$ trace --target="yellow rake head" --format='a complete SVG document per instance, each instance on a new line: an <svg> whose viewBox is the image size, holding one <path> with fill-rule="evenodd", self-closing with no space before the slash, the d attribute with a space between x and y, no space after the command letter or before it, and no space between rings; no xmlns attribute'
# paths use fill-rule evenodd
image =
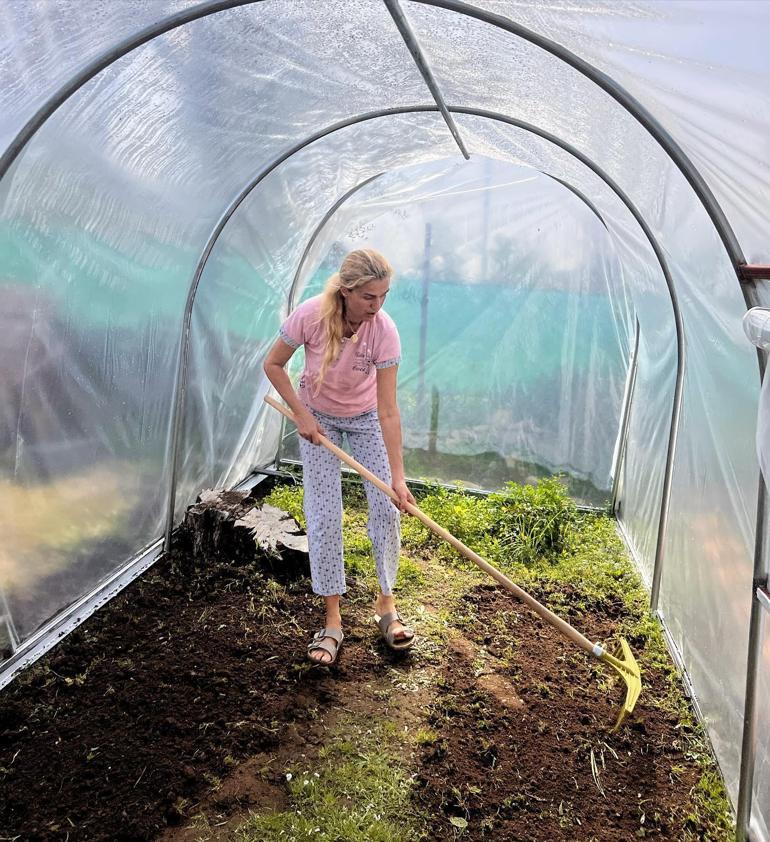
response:
<svg viewBox="0 0 770 842"><path fill-rule="evenodd" d="M628 714L632 712L642 689L639 666L627 642L623 637L619 639L621 657L614 656L604 650L598 659L608 664L618 672L627 686L626 698L622 706L613 730L617 729Z"/></svg>

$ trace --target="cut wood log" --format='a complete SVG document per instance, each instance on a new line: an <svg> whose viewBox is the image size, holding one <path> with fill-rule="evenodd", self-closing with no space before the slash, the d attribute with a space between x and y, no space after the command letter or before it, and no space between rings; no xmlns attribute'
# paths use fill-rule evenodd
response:
<svg viewBox="0 0 770 842"><path fill-rule="evenodd" d="M309 564L307 536L296 521L286 512L271 505L257 502L248 492L227 491L220 489L207 489L201 493L196 503L188 507L184 520L174 537L174 550L177 556L187 556L187 563L199 568L207 564L224 562L238 566L255 562L280 578L292 579L309 573Z"/></svg>

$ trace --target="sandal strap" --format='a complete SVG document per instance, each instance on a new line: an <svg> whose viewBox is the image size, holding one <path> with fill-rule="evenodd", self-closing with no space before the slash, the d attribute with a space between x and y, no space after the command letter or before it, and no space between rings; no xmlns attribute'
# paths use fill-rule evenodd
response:
<svg viewBox="0 0 770 842"><path fill-rule="evenodd" d="M332 657L332 662L336 659L336 654L339 644L332 643L328 640L323 640L315 641L315 640L308 645L308 653L318 650L322 650L328 653ZM324 663L322 660L320 663Z"/></svg>
<svg viewBox="0 0 770 842"><path fill-rule="evenodd" d="M338 644L342 642L344 636L341 629L333 628L324 628L315 633L313 639L316 640L320 640L326 637L333 638Z"/></svg>
<svg viewBox="0 0 770 842"><path fill-rule="evenodd" d="M414 636L414 631L403 623L403 620L397 611L392 611L381 616L377 622L379 629L390 646L407 644ZM403 628L399 630L391 630L390 627L396 620L402 623ZM397 639L395 634L399 634L402 636Z"/></svg>
<svg viewBox="0 0 770 842"><path fill-rule="evenodd" d="M308 652L311 652L320 649L331 655L333 661L336 657L336 653L343 639L344 635L340 629L330 628L324 628L315 633L307 648ZM334 643L330 642L328 638L334 641Z"/></svg>
<svg viewBox="0 0 770 842"><path fill-rule="evenodd" d="M399 613L396 611L392 611L381 616L377 621L378 626L383 635L387 635L389 626L394 622L401 619Z"/></svg>

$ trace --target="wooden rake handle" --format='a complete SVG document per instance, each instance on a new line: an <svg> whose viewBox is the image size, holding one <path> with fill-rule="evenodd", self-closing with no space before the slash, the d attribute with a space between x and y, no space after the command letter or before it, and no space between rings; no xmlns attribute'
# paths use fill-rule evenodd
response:
<svg viewBox="0 0 770 842"><path fill-rule="evenodd" d="M404 508L412 515L416 517L437 535L446 541L517 597L547 622L585 651L597 657L601 657L600 647L596 646L568 623L544 606L533 597L419 509L416 505L407 503ZM399 498L393 489L321 434L320 442L345 463L399 504ZM265 402L280 412L291 421L295 421L293 413L286 407L269 396L264 397Z"/></svg>

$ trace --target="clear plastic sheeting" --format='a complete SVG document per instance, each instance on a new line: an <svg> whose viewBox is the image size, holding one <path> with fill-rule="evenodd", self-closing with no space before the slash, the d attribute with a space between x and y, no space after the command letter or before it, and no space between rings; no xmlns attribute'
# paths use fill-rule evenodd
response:
<svg viewBox="0 0 770 842"><path fill-rule="evenodd" d="M386 254L398 273L385 307L400 329L403 358L399 374L399 398L405 430L405 465L407 474L495 490L511 479L522 482L553 473L566 473L573 495L583 503L605 505L611 490L610 473L628 362L631 315L611 236L593 210L556 180L524 167L474 156L471 161L449 161L387 174L354 195L329 222L314 248L315 260L305 263L305 277L313 277L302 298L317 294L343 254L365 242Z"/></svg>
<svg viewBox="0 0 770 842"><path fill-rule="evenodd" d="M640 357L625 460L620 480L619 516L634 549L643 575L651 580L669 425L671 417L676 366L676 340L672 303L659 262L638 223L616 193L584 163L550 141L518 128L496 121L459 115L458 121L466 141L475 153L499 156L511 161L536 166L576 187L593 202L610 230L623 274L629 303L640 322Z"/></svg>
<svg viewBox="0 0 770 842"><path fill-rule="evenodd" d="M673 303L658 259L636 218L579 154L601 167L640 211L669 266L682 318L686 367L660 592L660 608L689 674L731 794L737 790L753 565L758 467L753 442L763 436L770 408L760 394L756 352L740 329L746 305L725 240L750 263L770 263L770 108L769 5L758 2L528 2L476 0L477 14L501 14L574 52L633 96L692 161L723 210L735 236L718 232L695 192L658 140L605 90L547 50L468 14L413 0L400 2L450 107L500 112L571 143L579 156L524 129L473 114L453 114L472 161L466 164L438 113L387 114L326 134L334 126L385 110L435 104L385 4L377 0L264 0L218 11L160 35L107 66L59 107L28 143L0 184L0 530L0 645L4 656L93 590L161 535L173 481L176 518L204 485L232 484L279 454L280 420L264 410L262 360L288 307L301 258L322 218L347 192L377 176L338 209L308 253L295 297L313 292L348 247L371 244L388 254L399 273L389 306L405 338L401 397L410 470L486 487L555 470L571 474L576 497L588 502L606 499L635 320L640 324L638 365L624 461L618 479L618 518L645 580L653 579L677 364ZM148 26L194 5L186 0L126 0L122 3L7 0L0 25L0 141L4 148L45 101L91 61ZM178 476L170 478L172 413L181 332L190 285L212 232L245 186L280 160L226 223L201 276L193 308ZM769 649L765 630L761 655L755 818L758 839L766 839L770 813ZM766 294L748 287L759 303L770 304Z"/></svg>
<svg viewBox="0 0 770 842"><path fill-rule="evenodd" d="M7 323L0 481L8 494L0 525L8 538L2 551L2 583L18 633L24 638L58 610L82 596L162 532L169 482L168 438L182 315L196 264L216 222L247 182L296 144L341 119L380 108L383 97L397 104L422 94L424 83L381 4L336 4L324 10L312 2L266 2L220 12L161 35L114 63L66 101L37 133L0 185L0 249L4 270L0 286ZM386 52L374 55L360 48L366 32L380 30ZM16 22L40 36L36 15L17 12ZM194 426L188 449L211 429L213 419ZM210 483L234 473L236 464L206 472ZM56 524L44 538L37 527L46 512ZM420 145L397 140L390 146L398 156ZM24 39L16 39L14 60L26 65ZM290 231L305 210L296 206L284 229ZM67 8L54 6L48 24L52 28ZM252 356L250 376L261 378L260 362ZM198 485L178 501L182 508L195 498ZM431 154L447 154L443 136ZM264 299L261 308L279 307L276 299ZM230 370L232 362L225 353L219 368ZM335 57L350 54L343 67ZM163 13L162 3L146 10ZM325 210L323 192L315 198ZM211 470L213 456L203 456Z"/></svg>
<svg viewBox="0 0 770 842"><path fill-rule="evenodd" d="M663 547L668 560L663 569L661 607L677 646L682 649L732 794L736 794L742 718L745 664L731 653L746 650L752 570L754 519L756 508L756 461L745 443L754 437L757 379L756 361L741 332L740 321L745 306L731 266L703 207L695 201L681 173L662 157L658 160L657 193L640 176L641 168L623 167L611 155L592 155L620 184L644 215L665 252L682 310L687 360L678 456L674 468L668 539ZM547 142L526 136L522 130L463 117L459 121L470 149L489 153L490 148L509 149L512 157L538 162L554 174L569 173L568 180L586 190L611 226L621 225L625 233L617 241L633 245L636 259L622 261L642 337L635 396L631 414L620 518L643 572L651 581L657 543L663 466L669 435L676 356L673 313L662 275L638 225L617 209L619 202L610 191L592 186L598 179L579 163L567 163L563 151L543 147ZM718 673L710 669L716 652L725 666ZM646 136L638 142L651 155L658 155ZM746 406L746 414L733 412L736 405ZM632 144L625 144L622 153L625 158ZM714 622L714 616L724 616L724 622ZM495 89L485 85L484 96Z"/></svg>
<svg viewBox="0 0 770 842"><path fill-rule="evenodd" d="M439 114L423 114L412 117L379 118L340 130L309 145L265 178L241 205L220 236L200 282L193 311L190 378L185 409L184 450L176 503L178 519L202 487L234 484L245 477L253 467L274 461L281 418L261 401L269 388L261 366L265 355L275 341L304 248L327 210L351 188L384 170L397 169L406 163L457 154L456 148ZM369 149L373 157L356 157L356 148Z"/></svg>
<svg viewBox="0 0 770 842"><path fill-rule="evenodd" d="M749 263L770 263L770 242L766 211L770 197L770 158L767 139L770 135L770 68L767 57L768 8L764 0L689 0L685 2L640 1L628 3L568 0L554 4L531 3L524 0L474 0L473 6L513 20L562 45L619 83L659 120L692 159L729 218ZM500 55L490 50L486 61L494 65ZM477 56L474 68L484 61Z"/></svg>
<svg viewBox="0 0 770 842"><path fill-rule="evenodd" d="M43 0L43 2L5 2L0 17L0 148L4 150L13 137L38 108L80 69L125 38L177 12L194 6L199 0L132 0L128 3L109 0Z"/></svg>

